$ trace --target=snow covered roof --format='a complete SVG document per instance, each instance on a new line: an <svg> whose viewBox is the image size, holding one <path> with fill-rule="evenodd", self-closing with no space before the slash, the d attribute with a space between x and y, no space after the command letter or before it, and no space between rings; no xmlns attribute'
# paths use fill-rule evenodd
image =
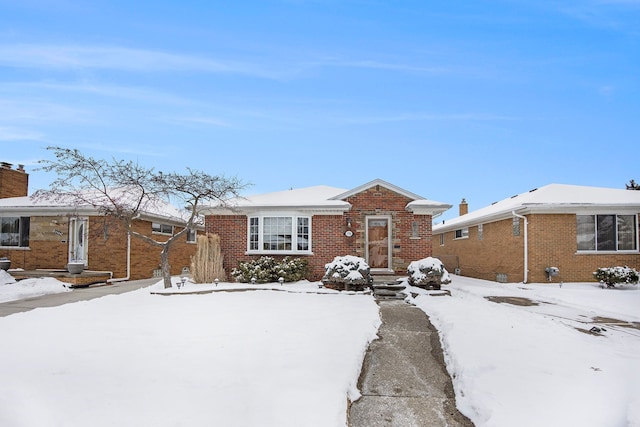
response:
<svg viewBox="0 0 640 427"><path fill-rule="evenodd" d="M336 195L346 191L345 189L327 186L313 186L308 187L235 198L226 202L225 206L212 206L203 210L204 212L212 214L227 214L241 212L251 212L261 210L292 210L315 211L334 211L343 212L349 210L351 205L345 201L331 199Z"/></svg>
<svg viewBox="0 0 640 427"><path fill-rule="evenodd" d="M521 215L531 213L556 213L601 212L605 210L616 213L625 212L640 212L640 191L560 184L551 184L510 197L477 210L433 226L433 233L448 231L464 226L486 222L492 222L513 216L513 210Z"/></svg>
<svg viewBox="0 0 640 427"><path fill-rule="evenodd" d="M70 198L68 202L60 199L48 198L37 198L29 196L0 199L0 214L7 214L19 216L39 216L58 215L72 213L78 215L100 215L99 209L89 204L76 204ZM153 203L148 204L141 214L141 219L152 221L155 220L166 221L178 224L182 224L186 222L185 211L179 209L161 200L158 200Z"/></svg>
<svg viewBox="0 0 640 427"><path fill-rule="evenodd" d="M375 186L381 186L406 197L412 200L406 207L407 210L415 214L430 215L436 216L449 209L452 205L427 199L421 196L403 189L387 182L381 179L376 179L374 180L338 195L333 198L343 200Z"/></svg>
<svg viewBox="0 0 640 427"><path fill-rule="evenodd" d="M370 182L350 190L327 186L316 186L275 192L232 199L224 205L212 206L203 210L208 214L232 214L245 213L266 210L292 210L310 212L318 214L327 213L341 213L350 210L351 204L344 200L349 197L377 185L379 185L413 200L406 206L407 210L416 214L425 214L438 215L451 207L451 205L426 199L379 179Z"/></svg>
<svg viewBox="0 0 640 427"><path fill-rule="evenodd" d="M381 179L376 179L374 180L359 186L355 188L344 192L333 197L334 199L339 200L343 200L354 195L373 187L377 185L384 187L392 191L402 195L410 199L415 200L424 199L424 198L416 194L403 189L399 187L389 183Z"/></svg>

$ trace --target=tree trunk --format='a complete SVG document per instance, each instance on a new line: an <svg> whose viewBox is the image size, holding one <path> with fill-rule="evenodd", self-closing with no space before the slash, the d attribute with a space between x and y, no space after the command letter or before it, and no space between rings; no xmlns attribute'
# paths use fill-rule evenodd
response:
<svg viewBox="0 0 640 427"><path fill-rule="evenodd" d="M171 278L171 271L169 261L169 245L165 244L160 254L161 258L161 266L164 288L167 289L172 287Z"/></svg>

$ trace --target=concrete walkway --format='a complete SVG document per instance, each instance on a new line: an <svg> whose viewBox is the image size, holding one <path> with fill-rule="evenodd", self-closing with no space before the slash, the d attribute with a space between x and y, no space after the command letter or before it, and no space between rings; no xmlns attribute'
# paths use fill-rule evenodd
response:
<svg viewBox="0 0 640 427"><path fill-rule="evenodd" d="M66 292L57 294L53 294L30 298L22 300L0 303L0 317L31 310L40 307L53 307L69 303L97 298L111 294L119 294L139 289L156 283L162 279L158 278L152 278L150 279L136 280L123 282L119 282L109 285L92 286L85 288L76 288L71 292Z"/></svg>
<svg viewBox="0 0 640 427"><path fill-rule="evenodd" d="M367 427L390 426L406 427L413 426L435 426L464 427L473 426L472 422L456 410L452 383L445 367L438 334L423 311L400 300L378 301L381 310L382 324L378 332L379 338L371 343L365 358L359 382L362 397L351 405L348 424L352 427Z"/></svg>

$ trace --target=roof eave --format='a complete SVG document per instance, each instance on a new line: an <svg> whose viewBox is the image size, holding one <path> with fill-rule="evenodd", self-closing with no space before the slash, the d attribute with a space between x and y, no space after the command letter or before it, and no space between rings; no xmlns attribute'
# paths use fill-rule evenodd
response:
<svg viewBox="0 0 640 427"><path fill-rule="evenodd" d="M223 215L227 216L238 215L248 215L260 212L301 212L318 215L340 215L351 210L351 205L347 203L338 205L274 205L252 206L231 206L206 208L201 211L206 215Z"/></svg>
<svg viewBox="0 0 640 427"><path fill-rule="evenodd" d="M413 213L415 215L431 215L435 217L440 215L452 207L452 205L444 204L437 204L417 205L413 205L410 203L404 208L409 212Z"/></svg>
<svg viewBox="0 0 640 427"><path fill-rule="evenodd" d="M379 185L404 196L410 199L415 200L424 199L424 198L416 194L403 189L397 186L387 182L381 179L376 179L374 180L359 186L355 188L333 197L329 200L343 200L354 195L366 190L376 185Z"/></svg>

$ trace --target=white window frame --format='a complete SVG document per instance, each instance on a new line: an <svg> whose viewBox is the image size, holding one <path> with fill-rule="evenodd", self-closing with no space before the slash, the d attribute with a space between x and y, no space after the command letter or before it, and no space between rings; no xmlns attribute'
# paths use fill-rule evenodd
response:
<svg viewBox="0 0 640 427"><path fill-rule="evenodd" d="M308 215L280 213L266 213L262 214L247 216L247 254L285 255L312 255L312 216ZM281 250L275 249L264 249L264 228L265 218L291 218L291 249L285 249ZM306 219L307 223L307 249L298 250L300 234L298 232L298 224L300 219ZM257 232L257 241L255 238Z"/></svg>
<svg viewBox="0 0 640 427"><path fill-rule="evenodd" d="M635 213L624 213L601 212L597 213L592 213L576 214L576 226L577 228L578 216L594 216L594 239L595 249L579 249L577 240L578 236L578 231L576 228L576 253L581 254L635 254L640 252L640 245L638 227L638 215ZM598 216L613 216L616 218L615 233L615 249L598 250L598 227L597 229L598 221ZM618 247L619 241L617 221L617 216L630 216L634 217L634 227L633 227L635 243L635 249L628 250L619 250Z"/></svg>
<svg viewBox="0 0 640 427"><path fill-rule="evenodd" d="M162 235L171 236L173 235L175 231L175 227L172 225L164 223L156 222L152 222L152 233ZM168 232L164 230L165 227L170 227L172 232ZM155 229L159 227L159 230Z"/></svg>
<svg viewBox="0 0 640 427"><path fill-rule="evenodd" d="M465 228L457 229L454 232L454 240L467 239L468 239L469 235L469 231L468 227L463 227ZM460 236L457 235L460 234Z"/></svg>

